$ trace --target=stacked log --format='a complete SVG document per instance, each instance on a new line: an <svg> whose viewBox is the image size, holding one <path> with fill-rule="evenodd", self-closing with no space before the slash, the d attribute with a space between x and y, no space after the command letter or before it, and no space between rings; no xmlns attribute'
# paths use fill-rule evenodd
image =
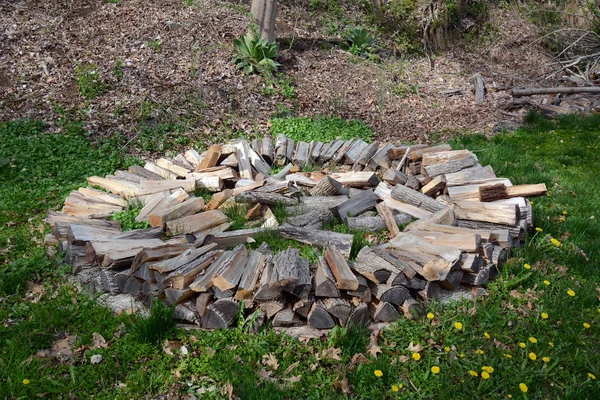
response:
<svg viewBox="0 0 600 400"><path fill-rule="evenodd" d="M425 145L400 146L359 140L299 143L281 135L274 140L270 138L211 147L203 154L191 149L171 159L164 158L106 176L88 178L89 187L70 192L61 212L49 212L46 222L53 228L45 243L58 244L81 283L94 290L116 294L125 292L149 304L156 298L176 308L175 316L209 329L230 327L241 313L259 315L253 321L271 320L274 327L305 326L321 329L371 321L388 322L403 317L411 318L421 309L419 302L442 297L446 293L486 284L501 269L513 246L518 246L534 220L528 197L547 194L545 185L513 185L509 179L497 178L491 166L481 166L475 154L467 150L453 150L447 145L429 147ZM149 221L150 228L122 232L119 223L109 219L114 213L126 209L131 202L143 206L135 221ZM270 234L315 247L319 255L311 264L296 248L272 249L260 239ZM353 230L379 238L353 254L353 235L325 229L336 219ZM227 210L237 204L247 204L246 227L234 231ZM289 217L280 224L275 217L274 207L285 208ZM209 202L195 195L197 188L214 192ZM302 172L302 167L320 165L320 172ZM279 173L270 173L277 166L283 167Z"/></svg>

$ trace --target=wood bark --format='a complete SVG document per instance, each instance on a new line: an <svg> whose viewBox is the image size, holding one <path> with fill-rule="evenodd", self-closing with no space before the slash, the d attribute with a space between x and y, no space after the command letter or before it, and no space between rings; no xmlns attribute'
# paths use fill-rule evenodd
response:
<svg viewBox="0 0 600 400"><path fill-rule="evenodd" d="M391 197L397 200L423 209L433 213L443 210L448 207L447 206L417 191L401 185L396 185L391 191Z"/></svg>
<svg viewBox="0 0 600 400"><path fill-rule="evenodd" d="M374 194L372 190L366 190L361 193L340 204L332 210L340 220L345 222L348 217L353 217L376 207L379 198Z"/></svg>
<svg viewBox="0 0 600 400"><path fill-rule="evenodd" d="M535 95L550 94L556 94L560 93L564 94L585 93L595 94L600 93L600 87L553 87L549 88L538 88L518 89L516 88L511 90L512 97L518 97Z"/></svg>
<svg viewBox="0 0 600 400"><path fill-rule="evenodd" d="M344 290L356 290L358 287L358 282L355 275L352 272L343 254L335 247L330 246L325 249L325 258L332 273L335 278L337 287Z"/></svg>
<svg viewBox="0 0 600 400"><path fill-rule="evenodd" d="M349 257L353 236L350 234L343 234L334 232L296 227L287 224L283 224L280 228L280 233L282 237L295 240L318 247L326 247L331 246L337 248L344 256Z"/></svg>
<svg viewBox="0 0 600 400"><path fill-rule="evenodd" d="M507 186L502 183L497 184L479 186L479 201L488 202L516 197L532 197L546 195L547 193L547 189L545 184L522 185L512 186Z"/></svg>

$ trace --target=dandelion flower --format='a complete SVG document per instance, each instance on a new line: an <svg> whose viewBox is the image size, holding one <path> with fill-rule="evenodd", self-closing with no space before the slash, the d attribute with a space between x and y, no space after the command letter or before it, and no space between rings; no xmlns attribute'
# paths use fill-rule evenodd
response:
<svg viewBox="0 0 600 400"><path fill-rule="evenodd" d="M524 266L525 269L531 269L531 266L529 264L525 263Z"/></svg>
<svg viewBox="0 0 600 400"><path fill-rule="evenodd" d="M481 373L481 377L484 379L486 379L486 380L490 378L490 374L489 373L484 371L484 372Z"/></svg>
<svg viewBox="0 0 600 400"><path fill-rule="evenodd" d="M491 337L489 333L488 332L484 332L484 334L485 338L490 339Z"/></svg>
<svg viewBox="0 0 600 400"><path fill-rule="evenodd" d="M550 240L552 244L558 247L561 246L561 242L554 238L551 238Z"/></svg>
<svg viewBox="0 0 600 400"><path fill-rule="evenodd" d="M576 296L575 295L575 291L574 291L570 289L567 292L568 295L572 297Z"/></svg>
<svg viewBox="0 0 600 400"><path fill-rule="evenodd" d="M480 349L478 349L474 352L476 352L476 354L484 354L484 351Z"/></svg>
<svg viewBox="0 0 600 400"><path fill-rule="evenodd" d="M596 378L596 376L594 374L590 373L588 373L588 377L593 380L597 379Z"/></svg>
<svg viewBox="0 0 600 400"><path fill-rule="evenodd" d="M534 229L538 232L542 232L544 230L542 228L538 227L537 227Z"/></svg>
<svg viewBox="0 0 600 400"><path fill-rule="evenodd" d="M488 373L490 374L494 372L494 368L490 366L483 366L482 369L483 370Z"/></svg>
<svg viewBox="0 0 600 400"><path fill-rule="evenodd" d="M513 396L510 394L508 394L507 397L508 399L512 399Z"/></svg>
<svg viewBox="0 0 600 400"><path fill-rule="evenodd" d="M512 357L512 355L507 353L504 354L504 355L507 359L511 359Z"/></svg>
<svg viewBox="0 0 600 400"><path fill-rule="evenodd" d="M548 363L550 362L550 358L548 357L544 357L541 359L545 362L543 363Z"/></svg>
<svg viewBox="0 0 600 400"><path fill-rule="evenodd" d="M421 358L421 354L416 352L412 354L412 358L416 361L420 360Z"/></svg>
<svg viewBox="0 0 600 400"><path fill-rule="evenodd" d="M400 387L396 385L392 385L391 388L392 391L394 392L398 392L400 388L398 388Z"/></svg>
<svg viewBox="0 0 600 400"><path fill-rule="evenodd" d="M534 344L537 343L537 339L534 337L529 337L529 341Z"/></svg>
<svg viewBox="0 0 600 400"><path fill-rule="evenodd" d="M591 326L589 323L585 322L583 324L584 328L589 329Z"/></svg>
<svg viewBox="0 0 600 400"><path fill-rule="evenodd" d="M456 322L454 325L455 329L460 330L464 329L463 328L463 324L460 322Z"/></svg>
<svg viewBox="0 0 600 400"><path fill-rule="evenodd" d="M432 319L436 316L434 314L430 312L430 313L427 314L427 318L431 320Z"/></svg>
<svg viewBox="0 0 600 400"><path fill-rule="evenodd" d="M451 348L447 346L445 346L444 349L445 352L450 352Z"/></svg>
<svg viewBox="0 0 600 400"><path fill-rule="evenodd" d="M563 215L567 215L569 213L565 210L563 210L562 213Z"/></svg>
<svg viewBox="0 0 600 400"><path fill-rule="evenodd" d="M524 383L520 383L519 386L520 390L524 393L527 393L528 392L528 388L526 384Z"/></svg>
<svg viewBox="0 0 600 400"><path fill-rule="evenodd" d="M525 348L526 346L527 345L523 342L520 342L518 345L520 346L518 347Z"/></svg>
<svg viewBox="0 0 600 400"><path fill-rule="evenodd" d="M550 281L546 280L543 281L544 285L550 285Z"/></svg>
<svg viewBox="0 0 600 400"><path fill-rule="evenodd" d="M531 360L535 361L537 358L536 354L532 352L530 352L529 355L528 355Z"/></svg>
<svg viewBox="0 0 600 400"><path fill-rule="evenodd" d="M438 374L440 371L440 367L438 366L432 366L431 368L431 372L434 374Z"/></svg>
<svg viewBox="0 0 600 400"><path fill-rule="evenodd" d="M566 219L565 216L560 216L559 219L559 221L563 222L567 220Z"/></svg>
<svg viewBox="0 0 600 400"><path fill-rule="evenodd" d="M464 358L465 356L465 355L462 351L459 355L460 358Z"/></svg>
<svg viewBox="0 0 600 400"><path fill-rule="evenodd" d="M374 374L377 377L381 377L383 376L383 372L380 370L376 370L375 369Z"/></svg>
<svg viewBox="0 0 600 400"><path fill-rule="evenodd" d="M534 204L534 202L532 201L530 201L530 204Z"/></svg>
<svg viewBox="0 0 600 400"><path fill-rule="evenodd" d="M28 379L23 379L22 384L24 385L28 385L30 382L30 380Z"/></svg>
<svg viewBox="0 0 600 400"><path fill-rule="evenodd" d="M548 314L544 312L542 313L541 314L542 319L546 319L548 318Z"/></svg>
<svg viewBox="0 0 600 400"><path fill-rule="evenodd" d="M548 342L548 344L550 347L554 347L554 343L552 342Z"/></svg>
<svg viewBox="0 0 600 400"><path fill-rule="evenodd" d="M472 370L470 370L469 373L471 376L476 377L478 376L478 373L476 371Z"/></svg>

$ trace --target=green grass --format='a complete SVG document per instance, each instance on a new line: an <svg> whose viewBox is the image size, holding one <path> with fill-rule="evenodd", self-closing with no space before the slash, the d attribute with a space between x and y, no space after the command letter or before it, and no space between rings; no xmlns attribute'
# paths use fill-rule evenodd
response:
<svg viewBox="0 0 600 400"><path fill-rule="evenodd" d="M300 140L305 142L316 141L327 142L338 139L346 140L356 138L360 138L366 141L370 141L373 134L370 127L361 121L357 120L343 120L337 117L320 117L316 118L306 117L288 117L284 118L272 118L270 131L273 136L283 134L296 141Z"/></svg>
<svg viewBox="0 0 600 400"><path fill-rule="evenodd" d="M166 330L157 336L170 341L172 356L159 345L140 340L139 328L150 335L161 330L162 323L136 328L127 314L115 316L65 280L68 271L39 244L44 229L40 220L46 209L58 207L70 189L82 185L88 175L109 173L130 163L111 146L92 146L83 134L51 135L39 123L10 123L0 124L0 232L2 269L0 275L0 377L1 397L99 398L182 397L193 393L197 398L226 399L228 386L241 399L377 399L404 398L415 399L525 398L518 384L527 384L527 398L593 399L600 390L599 380L588 377L589 372L600 379L600 360L597 339L600 329L598 228L600 179L599 174L600 119L565 118L553 124L532 115L529 126L514 133L500 134L490 139L480 136L456 137L452 145L475 150L482 164L490 163L498 175L509 177L515 184L546 182L550 196L533 199L536 224L543 231L529 235L526 248L516 251L482 299L446 305L431 303L426 310L432 318L403 319L378 334L379 352L366 353L368 332L360 328L337 328L328 338L303 343L269 329L250 335L242 324L230 330L213 332ZM37 352L47 348L66 335L77 335L71 356L64 360L35 357ZM94 332L105 338L108 347L92 349ZM272 244L282 250L298 243L272 238ZM42 290L24 295L28 280L41 285ZM317 257L314 249L301 245L302 256ZM493 367L489 380L481 378L482 367ZM89 358L99 353L103 362L92 365ZM561 246L553 245L549 238L559 239ZM414 351L420 354L419 361L412 358ZM431 367L439 366L439 373L433 374ZM536 353L535 362L527 354ZM168 313L154 313L168 318Z"/></svg>

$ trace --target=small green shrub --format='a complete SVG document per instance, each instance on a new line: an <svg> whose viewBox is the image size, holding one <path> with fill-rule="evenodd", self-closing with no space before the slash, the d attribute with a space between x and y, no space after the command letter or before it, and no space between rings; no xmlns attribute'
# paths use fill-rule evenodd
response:
<svg viewBox="0 0 600 400"><path fill-rule="evenodd" d="M135 221L135 219L143 207L141 205L137 205L131 207L127 210L115 212L110 220L121 222L121 230L126 231L137 229L144 229L150 227L148 221L143 221L139 222Z"/></svg>
<svg viewBox="0 0 600 400"><path fill-rule="evenodd" d="M374 50L373 45L375 42L375 37L371 35L369 31L364 28L360 27L356 27L346 33L346 40L351 54L358 56L364 55L373 51Z"/></svg>
<svg viewBox="0 0 600 400"><path fill-rule="evenodd" d="M163 40L159 37L156 38L147 42L148 46L153 49L154 53L160 53L162 49Z"/></svg>
<svg viewBox="0 0 600 400"><path fill-rule="evenodd" d="M260 38L255 34L251 35L245 35L240 38L233 41L236 53L234 60L237 69L243 70L244 74L254 74L264 72L275 72L280 65L275 59L278 57L278 53L279 47L277 42L270 43L264 38Z"/></svg>
<svg viewBox="0 0 600 400"><path fill-rule="evenodd" d="M113 70L113 73L116 79L117 80L121 80L123 76L123 62L121 59L117 59L116 58L115 63Z"/></svg>
<svg viewBox="0 0 600 400"><path fill-rule="evenodd" d="M106 90L107 88L99 72L96 64L90 64L88 65L77 65L75 78L76 78L79 88L79 93L84 97L91 100L95 98Z"/></svg>
<svg viewBox="0 0 600 400"><path fill-rule="evenodd" d="M173 317L173 308L165 306L161 301L155 298L148 317L143 317L136 313L132 314L131 319L130 329L133 334L139 341L154 344L158 343L176 326Z"/></svg>
<svg viewBox="0 0 600 400"><path fill-rule="evenodd" d="M365 351L368 343L369 343L370 331L367 326L358 324L350 324L348 327L342 327L337 325L329 332L328 339L328 345L331 347L341 348L343 357L346 362L351 359L354 355Z"/></svg>
<svg viewBox="0 0 600 400"><path fill-rule="evenodd" d="M338 139L346 140L360 138L368 142L372 135L371 128L360 120L343 120L337 117L320 117L316 118L306 117L287 117L285 118L272 118L270 131L273 136L283 134L294 140L300 140L308 142L313 140L325 142Z"/></svg>
<svg viewBox="0 0 600 400"><path fill-rule="evenodd" d="M107 3L117 4L121 4L123 0L107 0Z"/></svg>

